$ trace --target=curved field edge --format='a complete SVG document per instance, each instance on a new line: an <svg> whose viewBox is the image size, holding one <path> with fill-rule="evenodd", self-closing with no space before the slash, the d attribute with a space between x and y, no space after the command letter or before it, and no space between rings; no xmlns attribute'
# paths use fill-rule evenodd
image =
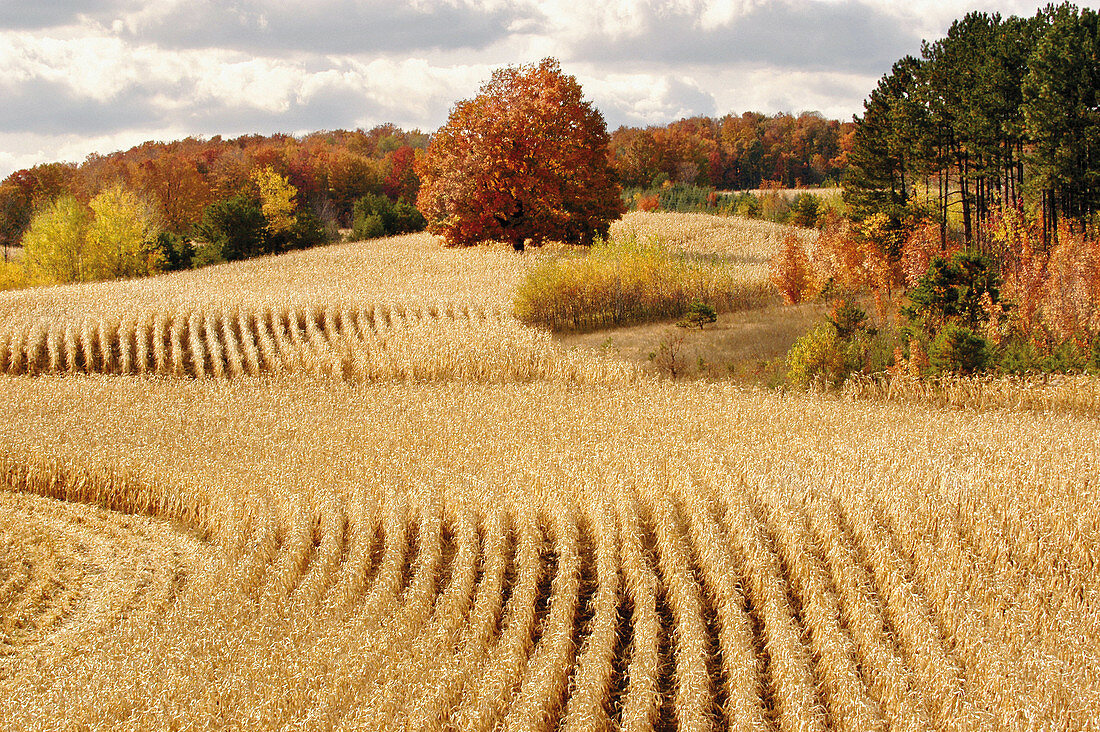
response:
<svg viewBox="0 0 1100 732"><path fill-rule="evenodd" d="M425 725L526 726L536 719L578 728L667 726L866 729L916 723L965 729L1007 727L1022 716L1084 727L1100 699L1095 662L1098 528L1094 483L1096 424L1083 420L1029 414L981 415L792 397L700 384L646 384L630 387L454 383L348 386L341 383L155 380L80 376L0 380L5 411L0 433L10 475L35 474L23 487L138 512L161 511L205 525L219 552L169 603L111 602L33 682L26 668L1 676L3 720L58 722L59 703L80 688L82 701L71 715L117 727L195 722L260 728L307 723L385 728L417 718ZM1 583L24 606L57 593L11 575ZM7 540L5 558L21 550Z"/></svg>

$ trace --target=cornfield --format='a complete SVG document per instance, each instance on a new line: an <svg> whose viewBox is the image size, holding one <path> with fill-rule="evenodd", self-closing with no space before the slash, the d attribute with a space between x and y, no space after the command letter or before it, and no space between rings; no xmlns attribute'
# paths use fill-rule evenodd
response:
<svg viewBox="0 0 1100 732"><path fill-rule="evenodd" d="M33 311L34 294L4 312L9 373L0 383L0 724L10 729L695 729L699 730L1090 729L1100 715L1100 423L1067 411L951 409L914 399L901 403L760 391L725 383L660 381L594 355L537 345L546 360L528 372L506 334L530 333L497 307L517 278L485 285L485 297L466 299L460 270L436 293L364 283L363 307L349 285L330 300L303 285L283 302L232 292L228 267L225 286L186 312L169 297L107 304L75 290ZM418 337L399 367L384 368L368 354L374 338ZM415 272L417 259L454 256L403 240L382 246L411 250L393 266ZM86 353L81 325L66 346L66 323L81 323L81 297L105 328L91 327ZM507 353L491 378L454 365ZM439 355L494 329L497 334L464 355ZM356 359L378 368L358 378ZM268 362L259 333L275 342ZM415 374L416 354L434 370Z"/></svg>

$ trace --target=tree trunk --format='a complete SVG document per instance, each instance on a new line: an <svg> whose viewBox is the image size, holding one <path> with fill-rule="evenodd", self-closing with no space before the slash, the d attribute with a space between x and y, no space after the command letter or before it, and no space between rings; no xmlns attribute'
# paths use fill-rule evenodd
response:
<svg viewBox="0 0 1100 732"><path fill-rule="evenodd" d="M959 157L959 169L960 189L962 198L963 212L964 244L968 247L972 245L973 239L970 199L968 181L968 157L966 153L961 153Z"/></svg>

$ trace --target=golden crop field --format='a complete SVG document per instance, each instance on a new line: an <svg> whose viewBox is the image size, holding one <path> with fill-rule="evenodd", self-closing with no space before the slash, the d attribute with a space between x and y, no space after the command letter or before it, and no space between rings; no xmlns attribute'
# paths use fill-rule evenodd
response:
<svg viewBox="0 0 1100 732"><path fill-rule="evenodd" d="M14 729L121 729L694 730L1091 729L1100 717L1100 424L1084 412L1017 405L978 410L937 406L933 400L886 401L776 392L719 382L662 380L604 355L564 348L510 318L509 297L530 257L502 249L456 251L437 248L424 236L328 248L146 281L9 293L0 308L5 377L0 378L0 698L0 727ZM766 244L746 239L745 259L766 253Z"/></svg>

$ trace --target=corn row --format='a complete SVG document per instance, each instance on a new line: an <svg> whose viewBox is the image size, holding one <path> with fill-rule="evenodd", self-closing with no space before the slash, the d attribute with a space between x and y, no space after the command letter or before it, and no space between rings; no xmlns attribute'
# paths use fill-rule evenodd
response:
<svg viewBox="0 0 1100 732"><path fill-rule="evenodd" d="M538 596L538 587L542 571L542 532L531 516L519 524L515 561L518 576L507 607L504 629L498 642L484 662L469 695L459 707L453 711L449 724L461 729L470 730L493 729L502 718L509 706L526 670L532 643Z"/></svg>
<svg viewBox="0 0 1100 732"><path fill-rule="evenodd" d="M893 643L883 616L883 611L872 592L873 580L856 557L854 549L845 534L834 506L819 496L811 494L808 498L806 513L810 520L817 545L821 547L838 591L845 623L857 645L872 697L878 702L890 727L897 729L931 729L927 699Z"/></svg>
<svg viewBox="0 0 1100 732"><path fill-rule="evenodd" d="M639 732L652 730L658 714L660 691L658 687L660 620L657 611L658 582L654 568L649 565L642 547L642 532L635 496L627 493L620 502L618 517L621 541L621 556L626 589L633 609L631 619L632 639L628 669L628 686L624 697L621 715L621 729L630 732Z"/></svg>
<svg viewBox="0 0 1100 732"><path fill-rule="evenodd" d="M409 730L438 729L448 711L452 709L464 685L470 682L472 674L476 670L488 651L501 611L501 595L504 585L507 544L507 519L503 511L494 511L487 518L485 547L483 553L483 573L475 591L475 597L469 619L456 646L460 653L441 658L441 667L432 683L423 695L410 701Z"/></svg>
<svg viewBox="0 0 1100 732"><path fill-rule="evenodd" d="M963 690L960 667L947 651L940 637L940 630L935 626L930 605L919 592L912 579L914 571L910 562L888 541L883 529L874 520L874 509L867 506L840 507L875 578L877 595L884 600L889 620L897 635L899 643L922 687L928 690L930 697L930 708L937 726L942 727L958 715Z"/></svg>
<svg viewBox="0 0 1100 732"><path fill-rule="evenodd" d="M596 572L598 587L595 599L595 613L590 630L578 657L572 693L569 695L562 726L566 732L578 732L582 730L608 730L611 724L608 705L614 667L614 656L618 639L618 624L620 581L617 525L610 506L603 504L589 512L589 520L595 536Z"/></svg>
<svg viewBox="0 0 1100 732"><path fill-rule="evenodd" d="M424 638L424 630L437 594L439 569L442 561L442 504L436 499L421 507L419 513L420 530L417 539L417 555L411 581L400 600L401 609L386 618L362 643L373 652L396 645L418 648ZM385 677L379 675L380 668L366 669L360 684L342 690L363 700L354 717L343 720L342 727L359 728L362 720L373 720L372 724L381 729L392 725L400 710L398 691L400 683L400 668L389 667L388 674L393 683L391 688ZM339 708L346 708L346 703L340 701Z"/></svg>
<svg viewBox="0 0 1100 732"><path fill-rule="evenodd" d="M316 523L320 536L313 536L313 542L316 546L307 573L294 590L289 600L292 615L306 616L322 603L327 590L332 583L341 563L346 546L346 536L347 520L342 503L334 494L323 495L319 512L320 518Z"/></svg>
<svg viewBox="0 0 1100 732"><path fill-rule="evenodd" d="M505 719L505 730L544 730L551 720L557 719L566 689L569 672L573 663L574 645L573 634L580 588L580 558L578 548L579 535L576 516L569 505L554 506L551 512L557 562L556 573L552 580L550 605L546 626L528 666L528 673L518 694Z"/></svg>
<svg viewBox="0 0 1100 732"><path fill-rule="evenodd" d="M473 590L479 544L476 528L468 513L463 512L457 517L458 529L456 539L458 547L450 580L437 601L429 626L409 645L410 651L398 666L382 682L381 687L364 693L367 699L361 716L392 720L397 716L407 716L410 697L416 695L418 686L426 675L435 675L446 658L466 616Z"/></svg>
<svg viewBox="0 0 1100 732"><path fill-rule="evenodd" d="M769 530L776 539L793 589L800 601L802 615L807 625L824 696L834 728L838 730L885 730L880 708L869 696L858 667L858 653L850 636L843 628L839 602L828 574L809 535L804 514L791 505L787 497L774 497L767 510Z"/></svg>
<svg viewBox="0 0 1100 732"><path fill-rule="evenodd" d="M802 630L790 604L787 587L780 563L754 510L736 490L725 492L731 513L729 521L731 537L741 552L741 561L745 569L749 599L762 624L769 661L768 680L778 707L778 727L784 731L791 730L824 729L825 724L811 669L810 655L801 640Z"/></svg>
<svg viewBox="0 0 1100 732"><path fill-rule="evenodd" d="M518 322L484 312L474 316L453 307L424 309L378 305L354 311L339 303L329 305L192 307L178 312L124 311L115 319L85 317L78 327L74 318L37 317L0 323L0 373L67 373L158 374L221 379L290 371L326 378L369 380L409 379L420 381L451 379L493 382L519 380L618 381L636 378L632 369L624 364L578 356L555 347L549 335L523 327Z"/></svg>
<svg viewBox="0 0 1100 732"><path fill-rule="evenodd" d="M360 492L347 500L344 506L348 535L346 556L339 569L338 575L325 599L325 608L339 619L354 605L363 599L375 544L375 536L380 524L380 509Z"/></svg>
<svg viewBox="0 0 1100 732"><path fill-rule="evenodd" d="M646 493L655 497L651 508L657 541L657 550L661 579L666 591L675 627L672 632L675 643L674 651L676 683L674 710L678 729L689 730L708 730L713 728L713 691L707 668L707 659L710 653L699 585L696 581L692 569L689 549L684 540L684 531L678 511L670 500L659 498L659 491L655 489Z"/></svg>
<svg viewBox="0 0 1100 732"><path fill-rule="evenodd" d="M712 594L712 605L717 609L719 629L718 636L723 665L726 723L731 730L764 730L770 727L762 704L761 674L762 670L753 645L753 630L747 610L747 603L738 580L745 570L735 559L728 540L712 514L711 503L716 497L703 491L703 486L697 485L685 491L682 485L678 497L686 508L685 519L707 591Z"/></svg>

